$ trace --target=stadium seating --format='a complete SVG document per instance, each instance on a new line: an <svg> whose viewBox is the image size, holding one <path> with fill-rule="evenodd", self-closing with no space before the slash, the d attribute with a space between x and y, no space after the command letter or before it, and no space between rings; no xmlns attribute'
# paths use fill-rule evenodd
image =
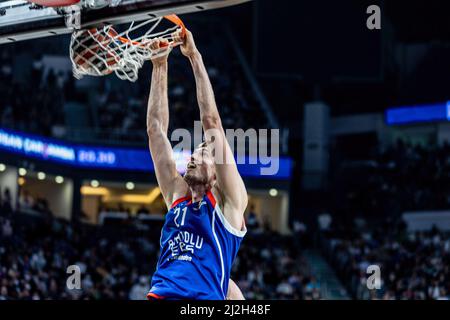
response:
<svg viewBox="0 0 450 320"><path fill-rule="evenodd" d="M338 164L334 164L333 176L330 188L334 198L332 206L334 211L343 212L348 216L361 215L369 216L374 218L382 216L399 216L406 211L435 210L444 210L450 208L450 156L450 146L447 142L440 146L426 146L416 145L399 140L387 148L374 153L371 158L364 161L352 161L348 159L341 159ZM339 150L334 150L333 155L337 154Z"/></svg>
<svg viewBox="0 0 450 320"><path fill-rule="evenodd" d="M150 283L150 279L158 258L160 226L145 229L135 228L133 224L117 226L95 226L78 223L69 223L63 220L15 212L6 216L6 211L0 212L0 300L5 299L37 300L44 299L144 299ZM232 277L242 289L245 296L250 299L288 299L297 298L320 299L320 284L315 280L295 243L291 237L284 237L266 230L262 233L249 232L234 267ZM82 290L68 290L66 286L67 275L64 266L79 265L82 272Z"/></svg>
<svg viewBox="0 0 450 320"><path fill-rule="evenodd" d="M342 226L336 227L323 236L322 241L323 251L355 299L422 300L427 299L450 300L450 234L436 229L425 232L408 232L401 222L388 221L376 228L368 227L361 229L350 225L346 227ZM366 283L368 276L367 269L368 265L378 265L382 271L382 281L380 290L369 290Z"/></svg>

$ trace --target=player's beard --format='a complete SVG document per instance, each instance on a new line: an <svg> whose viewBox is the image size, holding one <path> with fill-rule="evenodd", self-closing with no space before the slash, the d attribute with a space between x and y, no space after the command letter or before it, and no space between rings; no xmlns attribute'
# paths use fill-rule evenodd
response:
<svg viewBox="0 0 450 320"><path fill-rule="evenodd" d="M187 171L183 177L186 182L190 187L198 185L206 185L208 184L208 180L206 176L204 175L199 174L198 172L192 171Z"/></svg>

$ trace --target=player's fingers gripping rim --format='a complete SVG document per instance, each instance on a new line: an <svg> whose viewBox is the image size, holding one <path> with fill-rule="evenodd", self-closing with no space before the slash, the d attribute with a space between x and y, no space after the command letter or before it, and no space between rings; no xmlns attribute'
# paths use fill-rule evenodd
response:
<svg viewBox="0 0 450 320"><path fill-rule="evenodd" d="M149 48L154 51L157 51L161 49L162 48L169 46L169 41L163 38L159 37L151 40L150 41Z"/></svg>
<svg viewBox="0 0 450 320"><path fill-rule="evenodd" d="M152 60L167 55L171 52L172 48L168 40L160 37L150 40L148 45L149 51L150 49L152 53L151 58Z"/></svg>
<svg viewBox="0 0 450 320"><path fill-rule="evenodd" d="M148 47L153 51L157 49L158 47L159 49L159 41L156 37L156 39L153 39L149 41Z"/></svg>
<svg viewBox="0 0 450 320"><path fill-rule="evenodd" d="M178 29L178 30L171 34L171 36L173 40L174 44L183 44L185 40L185 33L188 30L185 30L185 32L181 29Z"/></svg>
<svg viewBox="0 0 450 320"><path fill-rule="evenodd" d="M152 51L152 55L151 59L153 60L164 57L169 55L173 48L166 39L162 39L160 38L151 44L150 48Z"/></svg>

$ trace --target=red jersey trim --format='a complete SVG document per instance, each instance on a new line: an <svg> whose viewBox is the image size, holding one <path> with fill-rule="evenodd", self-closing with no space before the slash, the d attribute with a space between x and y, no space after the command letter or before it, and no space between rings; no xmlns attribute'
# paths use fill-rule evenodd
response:
<svg viewBox="0 0 450 320"><path fill-rule="evenodd" d="M171 209L173 208L182 202L191 199L189 198L191 197L188 196L180 198L173 202L170 208Z"/></svg>
<svg viewBox="0 0 450 320"><path fill-rule="evenodd" d="M150 292L147 295L147 299L150 300L155 299L160 300L164 299L164 297L154 293Z"/></svg>
<svg viewBox="0 0 450 320"><path fill-rule="evenodd" d="M214 209L216 206L216 201L214 197L214 196L210 190L207 192L207 196L213 207Z"/></svg>

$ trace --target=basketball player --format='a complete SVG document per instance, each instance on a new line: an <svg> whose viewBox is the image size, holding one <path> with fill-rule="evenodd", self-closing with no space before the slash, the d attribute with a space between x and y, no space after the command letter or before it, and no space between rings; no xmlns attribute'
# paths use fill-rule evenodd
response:
<svg viewBox="0 0 450 320"><path fill-rule="evenodd" d="M147 128L149 139L149 145L158 183L168 209L161 235L160 244L161 253L147 298L151 300L156 299L205 299L210 300L243 299L243 295L237 286L230 278L230 270L246 231L243 215L248 202L246 189L238 170L230 147L225 137L211 84L201 55L195 45L192 33L186 30L186 34L182 40L178 32L176 41L182 41L181 52L190 61L196 81L198 102L202 124L205 132L205 141L194 150L188 163L184 177L177 172L171 146L167 137L169 120L168 95L167 90L168 52L152 60L153 68L147 116ZM163 39L156 39L149 45L154 49L167 47L167 41ZM222 161L215 161L213 154L219 152L223 155Z"/></svg>

